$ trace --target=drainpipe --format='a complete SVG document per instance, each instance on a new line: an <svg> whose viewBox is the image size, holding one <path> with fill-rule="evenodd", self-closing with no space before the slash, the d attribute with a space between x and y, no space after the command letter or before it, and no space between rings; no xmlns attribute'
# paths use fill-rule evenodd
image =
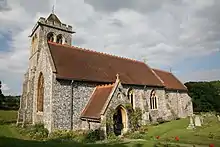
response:
<svg viewBox="0 0 220 147"><path fill-rule="evenodd" d="M71 96L70 109L70 114L71 128L69 129L73 130L73 86L74 80L71 80Z"/></svg>
<svg viewBox="0 0 220 147"><path fill-rule="evenodd" d="M179 118L179 98L178 95L179 97L178 92L179 92L178 89L176 93L177 101L177 115Z"/></svg>
<svg viewBox="0 0 220 147"><path fill-rule="evenodd" d="M90 127L90 123L88 119L86 119L86 121L88 125L88 129L90 130L91 128Z"/></svg>

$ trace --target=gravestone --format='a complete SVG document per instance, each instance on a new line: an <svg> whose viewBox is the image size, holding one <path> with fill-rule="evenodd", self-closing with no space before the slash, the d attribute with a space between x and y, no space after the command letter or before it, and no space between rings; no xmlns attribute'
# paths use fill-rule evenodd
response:
<svg viewBox="0 0 220 147"><path fill-rule="evenodd" d="M220 123L220 116L218 114L217 117L217 119Z"/></svg>
<svg viewBox="0 0 220 147"><path fill-rule="evenodd" d="M201 124L202 126L204 123L204 116L200 116Z"/></svg>
<svg viewBox="0 0 220 147"><path fill-rule="evenodd" d="M197 114L195 117L195 126L201 126L201 121L199 116Z"/></svg>
<svg viewBox="0 0 220 147"><path fill-rule="evenodd" d="M195 126L193 122L193 116L191 114L190 118L190 122L187 128L188 129L195 129Z"/></svg>

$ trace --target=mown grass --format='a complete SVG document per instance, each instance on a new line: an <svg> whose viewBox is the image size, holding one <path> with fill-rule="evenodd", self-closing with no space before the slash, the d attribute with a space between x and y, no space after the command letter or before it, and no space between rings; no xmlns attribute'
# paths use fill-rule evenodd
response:
<svg viewBox="0 0 220 147"><path fill-rule="evenodd" d="M107 143L91 144L93 143L87 144L71 141L64 141L66 142L50 140L45 141L41 141L31 140L30 138L19 133L19 129L16 126L14 122L16 122L17 112L15 111L6 111L0 110L0 119L2 123L0 125L0 147L48 147L64 147L62 146L69 147L103 147L101 146L112 147L116 146L119 147L153 147L154 142L150 141L142 142L126 142L128 143L122 142Z"/></svg>
<svg viewBox="0 0 220 147"><path fill-rule="evenodd" d="M174 137L178 136L179 137L179 141L178 142L193 144L203 144L207 145L212 143L216 145L216 146L220 146L220 122L218 122L216 117L212 116L213 117L206 117L202 126L203 127L198 127L197 126L195 130L190 130L186 129L189 123L189 119L184 119L176 120L162 124L155 126L148 126L148 132L146 136L144 137L149 138L155 138L155 136L160 136L160 140L171 142L177 142Z"/></svg>
<svg viewBox="0 0 220 147"><path fill-rule="evenodd" d="M29 147L29 146L33 147L37 146L48 147L59 147L64 146L68 147L72 146L77 147L98 147L104 146L111 147L115 146L122 147L153 147L156 142L184 143L191 144L201 144L207 146L212 143L216 146L220 146L220 122L217 121L216 117L209 117L205 118L204 123L202 127L198 127L194 130L188 130L186 129L188 125L189 121L188 119L184 119L176 120L158 125L154 126L145 126L149 129L144 135L145 141L134 141L126 142L120 141L112 143L92 143L88 144L71 141L64 141L66 142L50 140L42 141L31 140L30 138L19 133L19 129L15 125L15 123L9 123L12 122L16 122L17 112L15 111L4 111L0 110L0 121L5 123L0 124L0 147ZM179 136L179 142L175 141L175 136ZM156 140L156 136L160 136L160 138Z"/></svg>
<svg viewBox="0 0 220 147"><path fill-rule="evenodd" d="M13 123L15 123L17 119L17 111L9 110L0 110L0 124Z"/></svg>

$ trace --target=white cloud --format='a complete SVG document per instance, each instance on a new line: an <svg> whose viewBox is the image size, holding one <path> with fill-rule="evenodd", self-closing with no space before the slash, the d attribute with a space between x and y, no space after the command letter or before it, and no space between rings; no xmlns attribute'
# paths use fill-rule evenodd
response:
<svg viewBox="0 0 220 147"><path fill-rule="evenodd" d="M95 50L132 58L141 59L146 58L149 64L155 66L170 66L175 63L190 57L204 56L216 52L220 45L219 39L220 35L220 19L216 19L220 11L219 9L220 3L216 0L201 0L163 1L157 0L153 1L139 0L135 2L127 0L125 4L118 1L111 1L105 0L99 3L92 1L85 3L84 0L57 0L56 13L62 22L72 25L76 33L73 37L73 45L94 49ZM11 42L9 40L10 47L7 52L0 51L0 79L4 79L5 83L10 87L12 93L17 93L21 91L21 84L23 80L23 75L27 68L29 52L29 41L28 36L37 19L41 16L48 17L52 7L52 0L48 1L42 0L35 1L25 0L8 0L8 8L3 11L0 10L0 34L10 32L12 36Z"/></svg>

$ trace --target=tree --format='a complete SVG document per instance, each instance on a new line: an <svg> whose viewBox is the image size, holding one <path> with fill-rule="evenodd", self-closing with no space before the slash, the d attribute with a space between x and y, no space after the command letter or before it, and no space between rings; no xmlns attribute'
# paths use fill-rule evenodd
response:
<svg viewBox="0 0 220 147"><path fill-rule="evenodd" d="M185 83L185 86L187 86L189 94L192 98L193 105L195 113L196 112L204 112L213 111L220 112L220 81L214 81L210 82L189 82Z"/></svg>

